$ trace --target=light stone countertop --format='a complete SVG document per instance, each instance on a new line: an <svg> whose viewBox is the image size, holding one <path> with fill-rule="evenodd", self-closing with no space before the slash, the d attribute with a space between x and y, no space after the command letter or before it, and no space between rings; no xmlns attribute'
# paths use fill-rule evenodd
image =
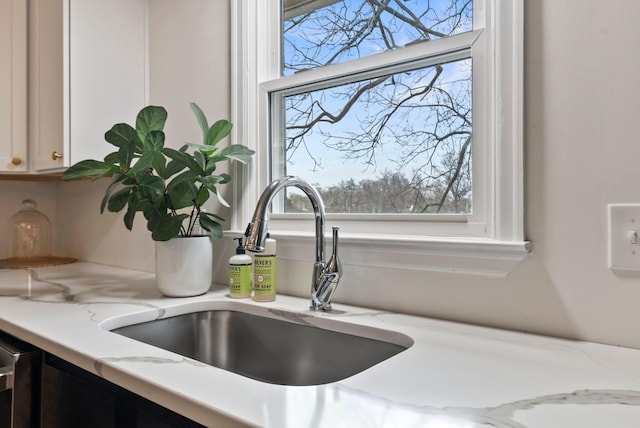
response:
<svg viewBox="0 0 640 428"><path fill-rule="evenodd" d="M155 288L152 274L80 262L74 264L30 270L0 270L0 328L80 367L207 426L334 427L535 428L571 427L616 428L640 426L640 350L536 336L336 304L332 314L311 314L306 299L278 295L276 302L258 304L246 299L239 302L229 298L223 286L199 297L175 299L162 297ZM405 334L415 342L409 349L360 373L338 382L315 386L281 386L257 381L117 335L100 326L117 326L119 316L130 315L130 319L153 319L196 309L232 307L266 307L272 314L287 313L320 323L324 317L347 323L355 331L372 327Z"/></svg>

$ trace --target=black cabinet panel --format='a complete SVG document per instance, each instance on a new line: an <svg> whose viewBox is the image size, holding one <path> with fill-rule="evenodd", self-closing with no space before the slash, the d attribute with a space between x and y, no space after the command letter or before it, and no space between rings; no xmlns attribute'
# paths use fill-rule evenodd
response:
<svg viewBox="0 0 640 428"><path fill-rule="evenodd" d="M59 428L76 426L80 427L111 428L116 427L116 394L100 382L91 381L86 379L70 368L63 370L59 369L60 364L52 365L45 363L42 372L42 428Z"/></svg>
<svg viewBox="0 0 640 428"><path fill-rule="evenodd" d="M45 354L42 375L42 428L80 427L107 428L115 427L120 428L197 428L203 426L128 391L54 356Z"/></svg>
<svg viewBox="0 0 640 428"><path fill-rule="evenodd" d="M10 390L6 390L1 392L0 393L0 428L11 428L11 423L12 395Z"/></svg>

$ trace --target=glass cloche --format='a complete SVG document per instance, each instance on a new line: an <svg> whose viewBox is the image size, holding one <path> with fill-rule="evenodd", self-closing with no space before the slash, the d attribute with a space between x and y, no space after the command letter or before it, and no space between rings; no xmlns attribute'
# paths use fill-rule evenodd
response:
<svg viewBox="0 0 640 428"><path fill-rule="evenodd" d="M22 202L22 209L11 217L9 222L12 240L12 246L10 254L10 258L51 257L51 228L49 220L44 214L37 210L37 205L33 200L27 199Z"/></svg>
<svg viewBox="0 0 640 428"><path fill-rule="evenodd" d="M7 233L3 235L11 238L11 246L8 250L9 258L0 259L0 269L9 268L29 268L65 264L75 262L76 258L53 256L51 225L46 215L36 209L37 205L32 199L24 199L22 203L22 209L9 218Z"/></svg>

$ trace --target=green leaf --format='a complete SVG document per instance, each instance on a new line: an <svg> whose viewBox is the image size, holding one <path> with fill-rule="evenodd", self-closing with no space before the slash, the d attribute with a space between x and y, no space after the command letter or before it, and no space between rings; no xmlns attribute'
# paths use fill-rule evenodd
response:
<svg viewBox="0 0 640 428"><path fill-rule="evenodd" d="M118 152L113 152L111 153L110 153L104 157L104 162L106 163L113 164L117 164L118 162Z"/></svg>
<svg viewBox="0 0 640 428"><path fill-rule="evenodd" d="M100 206L100 213L103 214L108 201L114 189L119 185L121 185L122 181L127 177L121 174L117 174L112 177L112 181L105 191L105 193Z"/></svg>
<svg viewBox="0 0 640 428"><path fill-rule="evenodd" d="M147 204L151 204L151 202L141 197L138 186L131 186L131 191L129 195L128 202L127 202L129 209L136 211L142 211L143 207Z"/></svg>
<svg viewBox="0 0 640 428"><path fill-rule="evenodd" d="M123 145L118 152L118 161L123 171L128 171L135 154L135 145Z"/></svg>
<svg viewBox="0 0 640 428"><path fill-rule="evenodd" d="M176 216L172 216L162 217L158 223L156 228L152 232L152 239L156 241L166 241L173 238L178 236L184 219L188 218L188 214L181 214Z"/></svg>
<svg viewBox="0 0 640 428"><path fill-rule="evenodd" d="M232 129L232 124L227 120L219 120L211 126L208 131L206 136L205 145L215 146L218 142L224 138L229 135Z"/></svg>
<svg viewBox="0 0 640 428"><path fill-rule="evenodd" d="M64 181L70 181L88 177L99 177L108 174L121 172L120 168L114 165L108 163L95 160L84 160L73 165L65 171L61 178Z"/></svg>
<svg viewBox="0 0 640 428"><path fill-rule="evenodd" d="M231 180L231 176L228 174L222 174L217 176L212 176L198 177L198 181L202 183L206 187L210 190L215 192L217 188L215 187L219 184L226 184Z"/></svg>
<svg viewBox="0 0 640 428"><path fill-rule="evenodd" d="M206 141L207 134L209 128L207 120L205 115L201 109L196 103L192 102L190 106L202 130L203 136L203 142Z"/></svg>
<svg viewBox="0 0 640 428"><path fill-rule="evenodd" d="M211 146L200 144L190 143L186 143L187 146L196 150L209 157L218 150L215 146Z"/></svg>
<svg viewBox="0 0 640 428"><path fill-rule="evenodd" d="M230 207L230 205L221 195L216 189L214 192L217 196L218 197L218 201L224 206L228 208Z"/></svg>
<svg viewBox="0 0 640 428"><path fill-rule="evenodd" d="M124 146L129 146L133 145L135 147L142 143L141 142L134 128L129 125L124 123L114 124L110 130L105 133L105 140L111 144L117 147L121 148Z"/></svg>
<svg viewBox="0 0 640 428"><path fill-rule="evenodd" d="M208 231L213 239L219 239L223 237L223 230L221 225L216 221L207 216L201 214L200 219L200 224L202 228Z"/></svg>
<svg viewBox="0 0 640 428"><path fill-rule="evenodd" d="M208 189L207 188L203 186L198 191L197 197L195 198L196 200L197 206L200 207L204 205L209 198L210 197L210 193Z"/></svg>
<svg viewBox="0 0 640 428"><path fill-rule="evenodd" d="M152 232L156 228L162 217L169 216L166 205L164 201L160 201L158 205L155 205L147 200L146 202L140 204L139 208L141 208L144 216L147 220L147 229Z"/></svg>
<svg viewBox="0 0 640 428"><path fill-rule="evenodd" d="M137 161L129 171L129 175L131 175L141 180L143 175L148 174L150 169L152 165L153 157L153 152L145 152Z"/></svg>
<svg viewBox="0 0 640 428"><path fill-rule="evenodd" d="M165 147L162 151L163 154L179 163L180 164L188 168L197 174L200 175L204 173L204 171L196 161L188 154L181 151L177 151L173 149Z"/></svg>
<svg viewBox="0 0 640 428"><path fill-rule="evenodd" d="M166 159L161 152L156 152L152 152L152 161L151 165L158 175L163 178L168 178L166 164Z"/></svg>
<svg viewBox="0 0 640 428"><path fill-rule="evenodd" d="M111 195L108 201L107 207L110 212L118 212L122 210L127 204L131 190L128 186L124 188L119 190Z"/></svg>
<svg viewBox="0 0 640 428"><path fill-rule="evenodd" d="M205 170L206 162L205 156L200 151L196 151L195 153L194 151L194 158L203 171Z"/></svg>
<svg viewBox="0 0 640 428"><path fill-rule="evenodd" d="M204 184L207 188L213 191L217 190L216 189L216 185L220 183L222 179L218 176L210 176L206 177L201 177L197 180Z"/></svg>
<svg viewBox="0 0 640 428"><path fill-rule="evenodd" d="M138 113L136 120L136 130L139 137L140 141L144 142L148 133L152 131L162 131L167 118L167 112L163 107L157 106L147 106Z"/></svg>
<svg viewBox="0 0 640 428"><path fill-rule="evenodd" d="M216 162L210 160L206 165L204 173L205 176L208 176L212 174L216 169Z"/></svg>
<svg viewBox="0 0 640 428"><path fill-rule="evenodd" d="M165 187L164 181L161 177L150 175L143 178L139 185L139 191L142 197L146 198L155 203L161 199L164 195Z"/></svg>
<svg viewBox="0 0 640 428"><path fill-rule="evenodd" d="M194 200L196 199L197 189L195 185L191 182L187 181L180 181L177 185L169 186L167 190L168 197L171 202L171 206L174 210L178 210L192 205Z"/></svg>
<svg viewBox="0 0 640 428"><path fill-rule="evenodd" d="M187 166L181 162L175 161L176 160L171 160L171 161L167 163L166 168L164 174L160 174L159 169L158 172L163 178L167 179L172 176L183 170Z"/></svg>
<svg viewBox="0 0 640 428"><path fill-rule="evenodd" d="M133 226L134 219L136 214L136 210L132 207L130 206L125 214L123 219L125 226L128 230L132 230Z"/></svg>
<svg viewBox="0 0 640 428"><path fill-rule="evenodd" d="M137 184L138 184L134 178L128 176L124 176L122 183L124 185L133 186L137 186Z"/></svg>
<svg viewBox="0 0 640 428"><path fill-rule="evenodd" d="M146 136L144 142L144 149L146 150L157 151L161 150L164 146L165 140L165 133L160 130L151 130Z"/></svg>
<svg viewBox="0 0 640 428"><path fill-rule="evenodd" d="M219 184L225 184L231 181L232 177L228 174L224 173L219 176L221 179L219 182Z"/></svg>
<svg viewBox="0 0 640 428"><path fill-rule="evenodd" d="M251 157L256 152L250 149L245 146L236 144L225 147L219 154L224 157L235 160L244 164L247 164L251 162Z"/></svg>
<svg viewBox="0 0 640 428"><path fill-rule="evenodd" d="M226 220L220 216L216 214L203 211L201 211L200 214L201 216L210 217L214 219L216 219L222 222L223 222Z"/></svg>
<svg viewBox="0 0 640 428"><path fill-rule="evenodd" d="M198 175L194 173L194 172L190 170L186 170L172 179L167 186L169 189L176 186L182 182L185 181L192 183L196 182L198 178Z"/></svg>

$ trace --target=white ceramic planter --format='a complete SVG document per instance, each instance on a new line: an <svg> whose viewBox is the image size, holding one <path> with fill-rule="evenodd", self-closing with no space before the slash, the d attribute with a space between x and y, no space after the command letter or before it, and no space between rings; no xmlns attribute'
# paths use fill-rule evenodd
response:
<svg viewBox="0 0 640 428"><path fill-rule="evenodd" d="M158 289L163 295L171 297L185 297L201 295L207 292L211 286L212 278L213 249L210 236L197 236L199 237L175 238L168 241L156 242L156 280Z"/></svg>

